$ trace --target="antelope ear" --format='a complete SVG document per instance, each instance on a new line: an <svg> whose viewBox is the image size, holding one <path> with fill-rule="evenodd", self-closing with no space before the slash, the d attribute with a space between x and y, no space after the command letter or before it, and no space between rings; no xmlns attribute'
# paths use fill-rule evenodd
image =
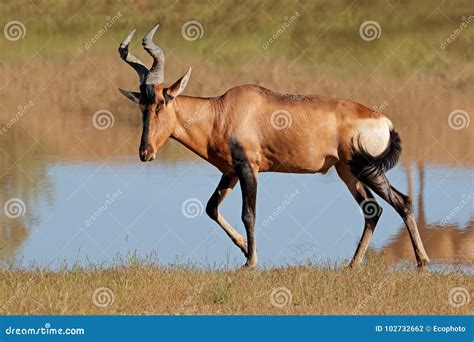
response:
<svg viewBox="0 0 474 342"><path fill-rule="evenodd" d="M189 68L188 72L180 79L177 81L170 87L166 90L167 95L173 99L180 95L184 90L187 84L191 74L191 68Z"/></svg>
<svg viewBox="0 0 474 342"><path fill-rule="evenodd" d="M133 92L124 90L119 88L120 93L122 94L127 98L134 103L139 104L140 98L140 93L138 92Z"/></svg>

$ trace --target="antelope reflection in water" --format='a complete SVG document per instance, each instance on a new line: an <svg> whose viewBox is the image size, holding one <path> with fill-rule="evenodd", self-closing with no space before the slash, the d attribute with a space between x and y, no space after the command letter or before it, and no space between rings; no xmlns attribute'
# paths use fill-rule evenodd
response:
<svg viewBox="0 0 474 342"><path fill-rule="evenodd" d="M432 260L438 262L460 265L473 265L474 259L474 219L471 217L466 227L462 227L458 224L451 222L446 223L444 220L440 222L430 224L426 222L424 197L425 193L425 167L423 162L417 164L419 176L419 190L417 198L418 214L417 220L419 230L427 252ZM414 254L408 234L401 226L398 234L392 238L390 243L384 248L380 252L389 263L395 263L402 260L414 258ZM409 192L409 196L413 198L413 176L410 166L407 166ZM457 204L448 204L454 208ZM473 205L469 203L466 205Z"/></svg>

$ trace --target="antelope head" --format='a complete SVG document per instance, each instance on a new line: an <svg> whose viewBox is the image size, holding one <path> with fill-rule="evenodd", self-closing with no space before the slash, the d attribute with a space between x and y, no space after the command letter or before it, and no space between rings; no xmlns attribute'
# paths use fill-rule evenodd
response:
<svg viewBox="0 0 474 342"><path fill-rule="evenodd" d="M145 162L154 160L157 151L172 134L176 120L176 116L174 108L174 101L182 92L185 88L191 73L191 67L187 73L168 88L164 88L164 53L153 41L153 37L159 26L159 23L144 36L142 41L142 45L147 52L153 59L153 63L150 70L139 60L129 53L129 44L136 30L133 30L120 45L118 50L121 57L127 63L138 73L139 79L139 86L140 92L127 91L119 88L119 91L130 100L138 105L142 114L143 130L139 150L139 154L141 161Z"/></svg>

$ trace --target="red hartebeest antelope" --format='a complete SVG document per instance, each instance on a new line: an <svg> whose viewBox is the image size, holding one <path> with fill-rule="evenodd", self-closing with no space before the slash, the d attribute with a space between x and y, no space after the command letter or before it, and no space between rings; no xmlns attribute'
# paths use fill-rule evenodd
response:
<svg viewBox="0 0 474 342"><path fill-rule="evenodd" d="M181 95L189 80L192 69L167 89L164 85L164 53L152 40L159 25L155 25L143 38L142 45L153 59L152 67L148 70L143 63L129 53L128 47L135 31L131 32L119 46L120 57L138 72L141 92L119 91L139 106L142 114L143 129L139 151L140 159L144 162L154 160L157 151L169 137L173 138L218 168L223 174L217 187L206 206L206 213L218 223L247 258L245 266L254 267L258 264L254 230L256 213L257 176L259 172L324 173L333 166L365 213L365 224L361 238L350 266L360 265L382 210L371 193L371 189L390 204L402 217L408 229L416 256L418 267L424 268L429 262L419 234L409 198L391 186L385 175L386 171L395 165L401 152L401 141L388 118L356 102L334 98L280 94L256 85L245 85L234 87L221 96L210 98L201 98ZM246 230L247 240L232 227L218 211L218 206L232 190L239 180L242 192L242 220Z"/></svg>

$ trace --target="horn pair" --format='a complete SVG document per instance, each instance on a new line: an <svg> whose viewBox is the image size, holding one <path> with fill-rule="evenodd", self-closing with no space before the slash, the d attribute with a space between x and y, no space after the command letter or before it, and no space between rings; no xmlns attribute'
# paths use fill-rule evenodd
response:
<svg viewBox="0 0 474 342"><path fill-rule="evenodd" d="M132 38L136 31L135 29L126 37L120 45L118 50L121 57L127 63L138 73L140 84L164 84L164 53L153 41L153 37L159 26L159 24L157 24L145 35L142 41L142 46L153 59L153 63L150 69L149 69L139 60L134 56L129 53L129 45Z"/></svg>

